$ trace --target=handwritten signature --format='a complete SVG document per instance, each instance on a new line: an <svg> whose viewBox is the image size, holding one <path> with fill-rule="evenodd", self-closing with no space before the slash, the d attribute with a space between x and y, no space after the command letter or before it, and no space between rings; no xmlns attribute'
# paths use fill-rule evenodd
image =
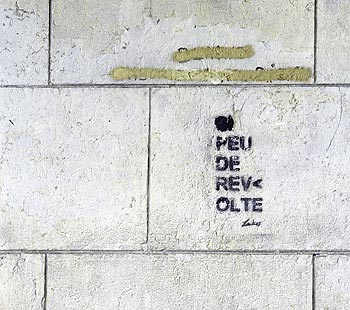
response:
<svg viewBox="0 0 350 310"><path fill-rule="evenodd" d="M243 222L241 227L254 226L260 227L259 226L261 225L261 221L259 221L255 222L254 218L251 222L250 219L247 219L247 220Z"/></svg>

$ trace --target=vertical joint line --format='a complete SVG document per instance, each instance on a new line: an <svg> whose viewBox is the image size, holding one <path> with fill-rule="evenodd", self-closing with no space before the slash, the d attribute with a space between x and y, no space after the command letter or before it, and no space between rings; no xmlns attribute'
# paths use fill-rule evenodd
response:
<svg viewBox="0 0 350 310"><path fill-rule="evenodd" d="M148 136L147 155L148 153L147 162L147 209L146 213L147 211L146 217L147 215L146 226L146 244L148 244L149 238L149 220L150 200L150 179L151 159L151 95L152 89L150 86L148 96Z"/></svg>
<svg viewBox="0 0 350 310"><path fill-rule="evenodd" d="M52 27L52 0L49 0L49 12L48 31L48 85L49 85L53 84L51 82L51 45Z"/></svg>
<svg viewBox="0 0 350 310"><path fill-rule="evenodd" d="M317 72L316 74L317 66L317 25L318 27L317 18L317 11L318 4L317 0L315 0L314 5L314 84L318 83L317 82Z"/></svg>
<svg viewBox="0 0 350 310"><path fill-rule="evenodd" d="M45 253L44 256L44 293L42 305L42 309L45 310L47 309L47 276L48 264L47 253Z"/></svg>
<svg viewBox="0 0 350 310"><path fill-rule="evenodd" d="M315 310L316 308L315 294L316 290L315 285L316 284L315 279L316 278L315 273L315 260L316 254L313 254L312 257L312 310Z"/></svg>

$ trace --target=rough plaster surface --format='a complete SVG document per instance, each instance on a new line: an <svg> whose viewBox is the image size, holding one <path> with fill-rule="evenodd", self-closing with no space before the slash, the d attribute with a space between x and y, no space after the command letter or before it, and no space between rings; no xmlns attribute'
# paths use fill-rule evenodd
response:
<svg viewBox="0 0 350 310"><path fill-rule="evenodd" d="M150 309L232 309L236 310L283 309L350 310L350 257L336 252L350 250L349 202L350 146L350 93L347 88L285 87L154 89L152 101L151 156L149 203L149 241L147 245L147 193L148 89L80 88L73 85L64 89L0 89L0 252L0 310L55 309ZM145 67L186 70L203 69L268 69L299 66L312 69L315 61L318 83L350 83L349 50L350 6L347 0L317 0L317 45L314 46L314 0L200 0L182 1L158 0L52 0L51 41L51 80L55 83L113 83L108 74L113 67ZM49 0L0 0L0 85L44 85L48 83ZM233 193L215 189L215 177L236 174L216 171L214 159L217 155L232 156L232 151L215 151L215 136L230 136L215 129L214 120L217 116L232 114L235 123L232 133L252 137L252 149L240 153L240 176L262 178L262 188L255 187ZM178 63L172 60L173 52L183 47L253 45L255 55L246 59L207 59ZM221 196L239 200L242 196L263 198L262 212L243 212L217 211L216 200ZM218 254L215 250L261 250L265 251L298 250L295 255ZM44 255L15 253L39 250L67 250L64 255L47 251L48 273L46 278ZM315 255L314 264L305 250L317 251L332 250L333 255ZM171 254L163 249L186 250L186 254ZM103 255L98 250L115 250L115 255ZM164 79L137 83L169 83ZM206 254L193 253L194 250L213 250ZM134 254L122 254L125 249L135 250ZM256 225L241 227L245 220ZM93 256L81 250L97 250ZM134 84L133 80L115 83Z"/></svg>
<svg viewBox="0 0 350 310"><path fill-rule="evenodd" d="M89 1L77 0L53 0L52 79L54 83L109 83L114 81L107 75L113 67L140 67L190 69L246 69L303 66L313 68L313 36L314 14L313 1L307 0L274 1L266 0L234 1L228 0L214 1L208 0L192 1L120 0L112 2L105 0L93 0ZM242 46L252 44L256 52L252 58L236 60L210 60L195 61L179 64L172 61L172 53L183 47L191 48L199 46ZM160 83L169 81L159 80Z"/></svg>
<svg viewBox="0 0 350 310"><path fill-rule="evenodd" d="M147 144L148 138L148 89L1 89L0 94L0 177L0 249L130 249L140 248L146 237Z"/></svg>
<svg viewBox="0 0 350 310"><path fill-rule="evenodd" d="M44 287L44 260L43 255L37 255L24 254L20 255L0 255L0 310L39 310L43 309Z"/></svg>
<svg viewBox="0 0 350 310"><path fill-rule="evenodd" d="M48 291L47 302L48 308L53 310L106 309L160 310L165 309L169 310L178 309L188 310L197 309L207 310L218 309L226 310L269 309L311 309L311 256L268 255L262 256L247 255L245 256L188 254L168 255L70 255L54 255L49 257L48 278Z"/></svg>
<svg viewBox="0 0 350 310"><path fill-rule="evenodd" d="M48 5L48 0L1 0L0 7L0 85L30 85L47 84L48 74Z"/></svg>
<svg viewBox="0 0 350 310"><path fill-rule="evenodd" d="M350 69L350 40L349 36L350 24L350 8L349 1L345 0L318 0L318 24L317 47L317 82L322 83L350 83L350 77L349 73Z"/></svg>
<svg viewBox="0 0 350 310"><path fill-rule="evenodd" d="M346 249L350 248L349 204L348 177L350 173L350 159L349 134L350 126L349 93L347 88L267 88L186 88L154 89L152 95L150 197L150 241L153 249L294 250ZM252 212L252 205L246 213L241 206L241 212L218 212L216 202L220 196L237 199L251 197L263 198L262 212ZM225 191L222 187L216 190L216 176L252 176L254 180L262 178L262 188L252 187L245 193L240 183L240 192ZM226 149L216 150L216 136L252 136L252 148L248 151L230 151ZM215 155L229 155L240 155L240 172L215 171ZM232 115L235 123L233 131L220 133L214 125L215 118L222 115ZM261 222L260 226L241 226L245 220Z"/></svg>
<svg viewBox="0 0 350 310"><path fill-rule="evenodd" d="M315 270L315 274L316 310L329 310L350 309L350 260L349 256L343 255L334 255L330 256L318 256L316 259Z"/></svg>

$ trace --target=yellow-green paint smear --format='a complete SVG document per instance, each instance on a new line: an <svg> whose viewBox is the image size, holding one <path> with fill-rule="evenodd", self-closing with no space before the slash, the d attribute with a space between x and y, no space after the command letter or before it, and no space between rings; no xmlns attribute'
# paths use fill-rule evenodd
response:
<svg viewBox="0 0 350 310"><path fill-rule="evenodd" d="M311 77L311 69L302 67L270 69L266 70L234 70L236 69L228 70L182 70L164 69L142 68L135 68L119 67L112 70L110 74L113 79L118 80L140 79L144 80L153 79L162 79L174 81L195 81L199 82L214 81L238 81L247 82L251 81L255 82L272 81L288 81L307 82Z"/></svg>
<svg viewBox="0 0 350 310"><path fill-rule="evenodd" d="M254 51L252 45L247 45L242 47L199 47L191 49L181 49L173 54L173 60L180 63L185 62L192 60L209 59L240 59L249 58L254 55Z"/></svg>

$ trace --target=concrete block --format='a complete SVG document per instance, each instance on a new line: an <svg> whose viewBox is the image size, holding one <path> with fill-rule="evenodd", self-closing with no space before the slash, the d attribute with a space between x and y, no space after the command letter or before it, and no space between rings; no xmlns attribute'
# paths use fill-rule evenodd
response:
<svg viewBox="0 0 350 310"><path fill-rule="evenodd" d="M311 309L311 258L307 256L280 256L276 255L254 256L203 254L183 254L137 255L55 255L49 257L48 278L48 290L47 303L48 309L56 310L63 309L69 310L90 309L125 309L142 310L181 309L185 310L196 309L210 310L215 309L233 309L237 310L256 309Z"/></svg>
<svg viewBox="0 0 350 310"><path fill-rule="evenodd" d="M315 300L316 310L321 309L333 310L346 309L350 309L350 261L349 256L341 255L331 255L327 256L317 256L315 262Z"/></svg>
<svg viewBox="0 0 350 310"><path fill-rule="evenodd" d="M26 310L30 309L35 310L39 310L44 309L44 259L42 255L37 255L24 254L20 255L0 255L0 309L7 310Z"/></svg>
<svg viewBox="0 0 350 310"><path fill-rule="evenodd" d="M349 57L350 59L350 40L349 36L350 22L350 8L348 0L318 0L318 24L317 47L317 83L350 83L350 78L349 74L350 68Z"/></svg>
<svg viewBox="0 0 350 310"><path fill-rule="evenodd" d="M144 89L1 89L0 94L0 148L1 152L0 161L1 178L0 183L0 249L133 249L140 248L146 237L147 144L148 140L148 90Z"/></svg>
<svg viewBox="0 0 350 310"><path fill-rule="evenodd" d="M184 88L154 89L152 95L151 134L150 209L150 241L154 249L251 250L275 250L350 249L349 201L348 180L350 173L350 152L349 135L350 125L349 92L347 88L267 87L252 87L248 88Z"/></svg>
<svg viewBox="0 0 350 310"><path fill-rule="evenodd" d="M0 18L1 22L0 41L0 85L43 85L47 84L48 78L48 16L48 9L49 5L47 0L2 0L0 4Z"/></svg>
<svg viewBox="0 0 350 310"><path fill-rule="evenodd" d="M52 77L54 83L114 83L108 74L113 67L144 67L188 70L197 69L249 69L254 70L259 67L267 69L282 67L302 67L313 68L313 47L314 3L310 0L288 1L252 0L254 1L230 0L213 1L209 0L182 1L158 0L120 0L111 2L106 0L53 0L53 24ZM200 46L213 46L239 46L252 45L256 55L247 59L222 60L208 59L179 63L172 61L172 53L181 48L192 48ZM154 80L160 83L173 83L167 80ZM143 81L139 80L135 83L150 83L150 80ZM132 80L116 83L133 83L136 81Z"/></svg>

